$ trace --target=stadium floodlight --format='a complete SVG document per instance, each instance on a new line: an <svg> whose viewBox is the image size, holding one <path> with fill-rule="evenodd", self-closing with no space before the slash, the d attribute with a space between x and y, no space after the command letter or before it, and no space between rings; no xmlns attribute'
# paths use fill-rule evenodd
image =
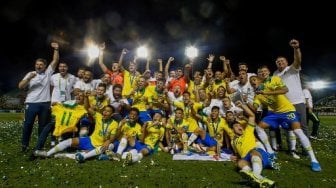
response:
<svg viewBox="0 0 336 188"><path fill-rule="evenodd" d="M149 53L148 54L148 49L144 46L140 46L139 49L138 47L136 51L137 57L142 58L147 58Z"/></svg>
<svg viewBox="0 0 336 188"><path fill-rule="evenodd" d="M328 83L324 81L320 80L319 81L315 81L311 82L311 88L314 89L318 90L319 89L323 89L327 87Z"/></svg>
<svg viewBox="0 0 336 188"><path fill-rule="evenodd" d="M89 59L92 59L90 60L97 58L99 55L99 49L97 45L91 44L90 44L87 49L87 54L88 52Z"/></svg>
<svg viewBox="0 0 336 188"><path fill-rule="evenodd" d="M186 47L185 52L185 54L187 57L192 59L198 56L198 50L197 48L193 46L188 46L190 47Z"/></svg>

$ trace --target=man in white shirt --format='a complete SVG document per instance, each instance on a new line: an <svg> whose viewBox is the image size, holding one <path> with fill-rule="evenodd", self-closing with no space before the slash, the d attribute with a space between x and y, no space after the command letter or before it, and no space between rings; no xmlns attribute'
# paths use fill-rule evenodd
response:
<svg viewBox="0 0 336 188"><path fill-rule="evenodd" d="M22 142L22 152L26 152L28 148L33 126L36 117L38 117L38 136L41 133L45 125L49 122L50 112L50 104L51 98L50 93L50 87L51 77L56 67L59 60L59 54L58 50L59 46L58 43L52 42L50 46L54 49L53 60L47 68L47 60L40 58L35 61L35 71L32 71L26 74L24 78L19 82L18 87L20 89L28 89L26 98L25 103L25 118L23 127Z"/></svg>
<svg viewBox="0 0 336 188"><path fill-rule="evenodd" d="M274 73L273 75L281 77L281 78L286 85L289 91L285 94L289 100L295 107L297 112L300 116L301 128L306 135L307 137L308 135L308 130L307 126L306 113L305 98L302 89L300 77L301 65L302 57L299 44L299 41L292 39L289 43L292 48L293 48L294 52L294 60L292 64L288 66L288 62L285 57L279 56L276 60L277 69Z"/></svg>
<svg viewBox="0 0 336 188"><path fill-rule="evenodd" d="M54 74L51 78L51 86L53 87L52 91L51 100L52 103L57 102L62 103L65 101L71 100L71 92L73 91L73 87L76 81L76 77L68 72L68 65L64 62L60 62L58 67L59 73Z"/></svg>

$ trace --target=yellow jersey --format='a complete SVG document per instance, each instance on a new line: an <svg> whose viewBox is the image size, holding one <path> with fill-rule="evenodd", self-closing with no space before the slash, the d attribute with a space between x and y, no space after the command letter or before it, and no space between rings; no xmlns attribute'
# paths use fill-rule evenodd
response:
<svg viewBox="0 0 336 188"><path fill-rule="evenodd" d="M231 140L234 136L234 134L231 128L230 129L225 119L223 118L217 118L219 119L215 122L208 122L208 126L207 126L209 134L212 138L218 139L218 141L223 142L223 140L224 130L229 136Z"/></svg>
<svg viewBox="0 0 336 188"><path fill-rule="evenodd" d="M93 117L95 121L95 127L94 131L90 137L92 145L95 147L99 147L99 146L103 145L106 140L110 139L111 136L116 135L118 127L118 122L112 119L108 120L103 120L102 114L96 112Z"/></svg>
<svg viewBox="0 0 336 188"><path fill-rule="evenodd" d="M138 79L139 79L139 75L131 75L130 72L125 69L123 72L124 78L123 83L122 96L129 96L131 92L137 85Z"/></svg>
<svg viewBox="0 0 336 188"><path fill-rule="evenodd" d="M287 98L284 94L272 95L255 94L254 103L260 106L260 105L267 106L269 110L275 113L283 113L295 111L295 107L293 105ZM259 86L259 90L260 89L264 91L273 91L279 88L281 88L285 86L285 85L279 76L272 76L265 80L263 84Z"/></svg>
<svg viewBox="0 0 336 188"><path fill-rule="evenodd" d="M188 132L193 133L196 128L197 130L197 123L196 126L194 124L190 124L190 123L187 119L183 119L179 121L177 120L175 120L175 116L171 116L168 121L169 121L166 127L166 128L171 129L173 128L173 125L177 127L178 128L182 128Z"/></svg>
<svg viewBox="0 0 336 188"><path fill-rule="evenodd" d="M156 125L155 124L154 126L152 121L149 121L147 125L147 135L145 136L144 143L150 147L151 149L155 149L154 148L158 141L163 141L165 131L164 127Z"/></svg>
<svg viewBox="0 0 336 188"><path fill-rule="evenodd" d="M161 104L166 104L168 103L165 97L166 97L164 93L165 92L161 92L161 93L157 91L156 86L147 86L147 88L150 92L151 93L149 99L148 97L148 101L151 105L152 104L153 109L161 109L158 104L160 103Z"/></svg>
<svg viewBox="0 0 336 188"><path fill-rule="evenodd" d="M53 132L53 135L57 137L60 136L65 133L70 132L77 132L78 130L77 126L76 126L79 121L87 112L83 105L77 105L79 104L71 105L67 105L59 103L55 104L57 105L52 106L52 115L55 119L55 128Z"/></svg>
<svg viewBox="0 0 336 188"><path fill-rule="evenodd" d="M256 143L256 139L254 133L255 125L249 124L248 125L245 129L242 135L238 136L239 135L235 135L231 141L231 144L234 150L238 153L241 158L244 158L252 149L256 148L257 144Z"/></svg>
<svg viewBox="0 0 336 188"><path fill-rule="evenodd" d="M92 107L96 107L96 111L97 110L100 112L102 112L103 108L108 105L109 105L110 101L109 103L109 98L104 96L104 99L103 100L99 100L96 96L89 96L88 98L89 106Z"/></svg>
<svg viewBox="0 0 336 188"><path fill-rule="evenodd" d="M147 110L147 106L151 98L152 94L149 89L148 90L146 86L145 88L144 88L140 90L136 91L132 98L133 99L132 106L133 107L137 108L140 111L145 111Z"/></svg>
<svg viewBox="0 0 336 188"><path fill-rule="evenodd" d="M192 115L191 113L191 109L190 107L185 105L183 102L175 101L174 100L173 104L175 107L182 108L184 112L184 119L186 119L188 121L191 128L192 129L194 129L190 132L193 132L198 126L198 124L196 120ZM203 104L196 102L193 105L193 109L196 113L203 108Z"/></svg>
<svg viewBox="0 0 336 188"><path fill-rule="evenodd" d="M139 123L135 122L134 125L130 125L132 124L128 121L122 126L121 131L121 137L129 137L127 136L133 137L137 137L138 139L140 138L142 134L141 125Z"/></svg>
<svg viewBox="0 0 336 188"><path fill-rule="evenodd" d="M190 94L190 98L192 101L196 100L196 97L194 93L195 90L203 89L204 88L204 84L202 83L198 85L195 85L194 81L192 80L190 80L188 84L188 88L187 90Z"/></svg>

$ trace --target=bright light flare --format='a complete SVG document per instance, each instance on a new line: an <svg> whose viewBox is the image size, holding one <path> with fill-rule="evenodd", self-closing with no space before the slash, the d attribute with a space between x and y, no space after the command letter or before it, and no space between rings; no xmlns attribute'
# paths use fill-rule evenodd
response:
<svg viewBox="0 0 336 188"><path fill-rule="evenodd" d="M88 46L87 50L89 58L90 59L92 60L93 59L97 58L99 55L99 49L97 45L92 44Z"/></svg>
<svg viewBox="0 0 336 188"><path fill-rule="evenodd" d="M190 47L186 47L185 51L185 55L190 58L192 59L198 56L198 49L193 46L188 46Z"/></svg>
<svg viewBox="0 0 336 188"><path fill-rule="evenodd" d="M315 81L311 82L311 88L314 89L323 89L328 87L328 83L326 81L318 80L320 81Z"/></svg>
<svg viewBox="0 0 336 188"><path fill-rule="evenodd" d="M142 58L147 58L149 53L147 48L144 46L142 46L138 48L137 49L136 51L137 57Z"/></svg>

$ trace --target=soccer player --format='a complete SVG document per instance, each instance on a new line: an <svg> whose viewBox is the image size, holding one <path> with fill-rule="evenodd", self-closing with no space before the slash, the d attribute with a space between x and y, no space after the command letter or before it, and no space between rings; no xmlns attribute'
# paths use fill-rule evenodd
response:
<svg viewBox="0 0 336 188"><path fill-rule="evenodd" d="M65 104L59 103L54 103L52 107L52 114L53 120L45 126L40 136L32 154L28 159L33 160L36 158L34 154L35 150L40 150L43 148L49 133L53 131L53 136L57 137L59 141L67 137L73 137L78 131L77 126L79 122L87 113L87 112L83 105L84 103L84 93L79 91L75 97L75 103L70 103L71 101L66 102Z"/></svg>
<svg viewBox="0 0 336 188"><path fill-rule="evenodd" d="M104 152L108 149L113 149L113 143L116 137L118 125L116 121L112 119L113 107L109 105L104 107L102 114L97 112L90 108L88 111L93 117L95 121L95 129L92 135L88 137L78 137L70 139L64 140L47 152L45 151L35 151L35 156L48 157L69 147L75 147L80 150L84 150L88 152L82 152L76 153L75 158L78 162L83 162L87 159L98 155Z"/></svg>
<svg viewBox="0 0 336 188"><path fill-rule="evenodd" d="M194 131L197 127L197 124L195 128L194 124L190 125L189 121L185 118L184 117L184 111L183 109L179 107L175 109L175 115L171 116L168 120L166 127L166 135L167 143L169 143L169 147L172 154L179 151L182 147L185 154L187 152L188 140L189 137Z"/></svg>
<svg viewBox="0 0 336 188"><path fill-rule="evenodd" d="M231 157L231 160L237 162L238 167L241 169L240 173L244 176L256 183L258 183L260 187L271 187L275 185L275 182L267 178L262 176L261 173L264 168L270 167L269 155L266 151L262 149L257 147L256 139L254 135L254 130L256 125L255 121L255 117L254 113L250 110L248 106L244 105L239 101L238 104L248 115L248 126L244 129L242 125L237 121L233 124L233 128L234 136L231 143L233 147L236 154Z"/></svg>
<svg viewBox="0 0 336 188"><path fill-rule="evenodd" d="M123 153L124 151L128 151L132 149L134 149L134 145L130 145L135 141L133 140L137 140L141 137L142 133L142 128L140 124L138 123L139 111L137 108L131 108L128 117L128 119L124 119L118 124L120 124L118 128L118 140L116 140L114 144L116 153L111 153L112 157L109 153L108 156L113 158L112 159L120 162Z"/></svg>
<svg viewBox="0 0 336 188"><path fill-rule="evenodd" d="M196 144L201 144L201 148L196 145L192 145L198 150L198 148L202 150L204 151L202 152L209 151L216 151L217 147L221 148L222 145L224 140L225 134L229 135L230 139L234 138L233 137L233 133L231 129L229 127L225 119L220 117L219 112L220 110L218 106L213 106L211 110L211 113L210 118L206 119L203 117L203 122L207 124L208 132L200 128L197 128L194 132L189 138L188 143L188 145L192 144L195 141ZM202 118L199 114L198 116L200 118ZM221 153L217 153L218 156Z"/></svg>
<svg viewBox="0 0 336 188"><path fill-rule="evenodd" d="M168 152L168 149L165 148L162 143L164 137L165 129L163 125L162 118L163 117L161 113L156 112L153 117L153 121L149 121L144 124L142 128L142 134L140 138L140 140L135 140L134 138L128 142L130 146L135 148L126 153L126 163L128 164L139 161L145 156L147 156L152 154L156 145L158 145L162 150L163 151Z"/></svg>
<svg viewBox="0 0 336 188"><path fill-rule="evenodd" d="M310 157L311 161L311 169L316 172L321 171L320 165L316 158L309 140L302 130L300 124L299 118L294 106L289 101L284 94L288 91L287 87L285 86L280 77L274 76L269 76L269 69L264 65L261 70L263 77L263 84L261 79L256 76L252 76L250 79L251 85L255 88L256 94L254 101L254 108L257 109L260 104L268 107L268 114L258 123L257 133L269 153L274 157L274 152L269 143L268 138L264 130L265 129L270 127L274 128L278 128L280 123L284 129L292 130L297 137L299 138L302 145L305 149ZM292 147L295 144L291 144ZM296 139L292 139L292 141Z"/></svg>

